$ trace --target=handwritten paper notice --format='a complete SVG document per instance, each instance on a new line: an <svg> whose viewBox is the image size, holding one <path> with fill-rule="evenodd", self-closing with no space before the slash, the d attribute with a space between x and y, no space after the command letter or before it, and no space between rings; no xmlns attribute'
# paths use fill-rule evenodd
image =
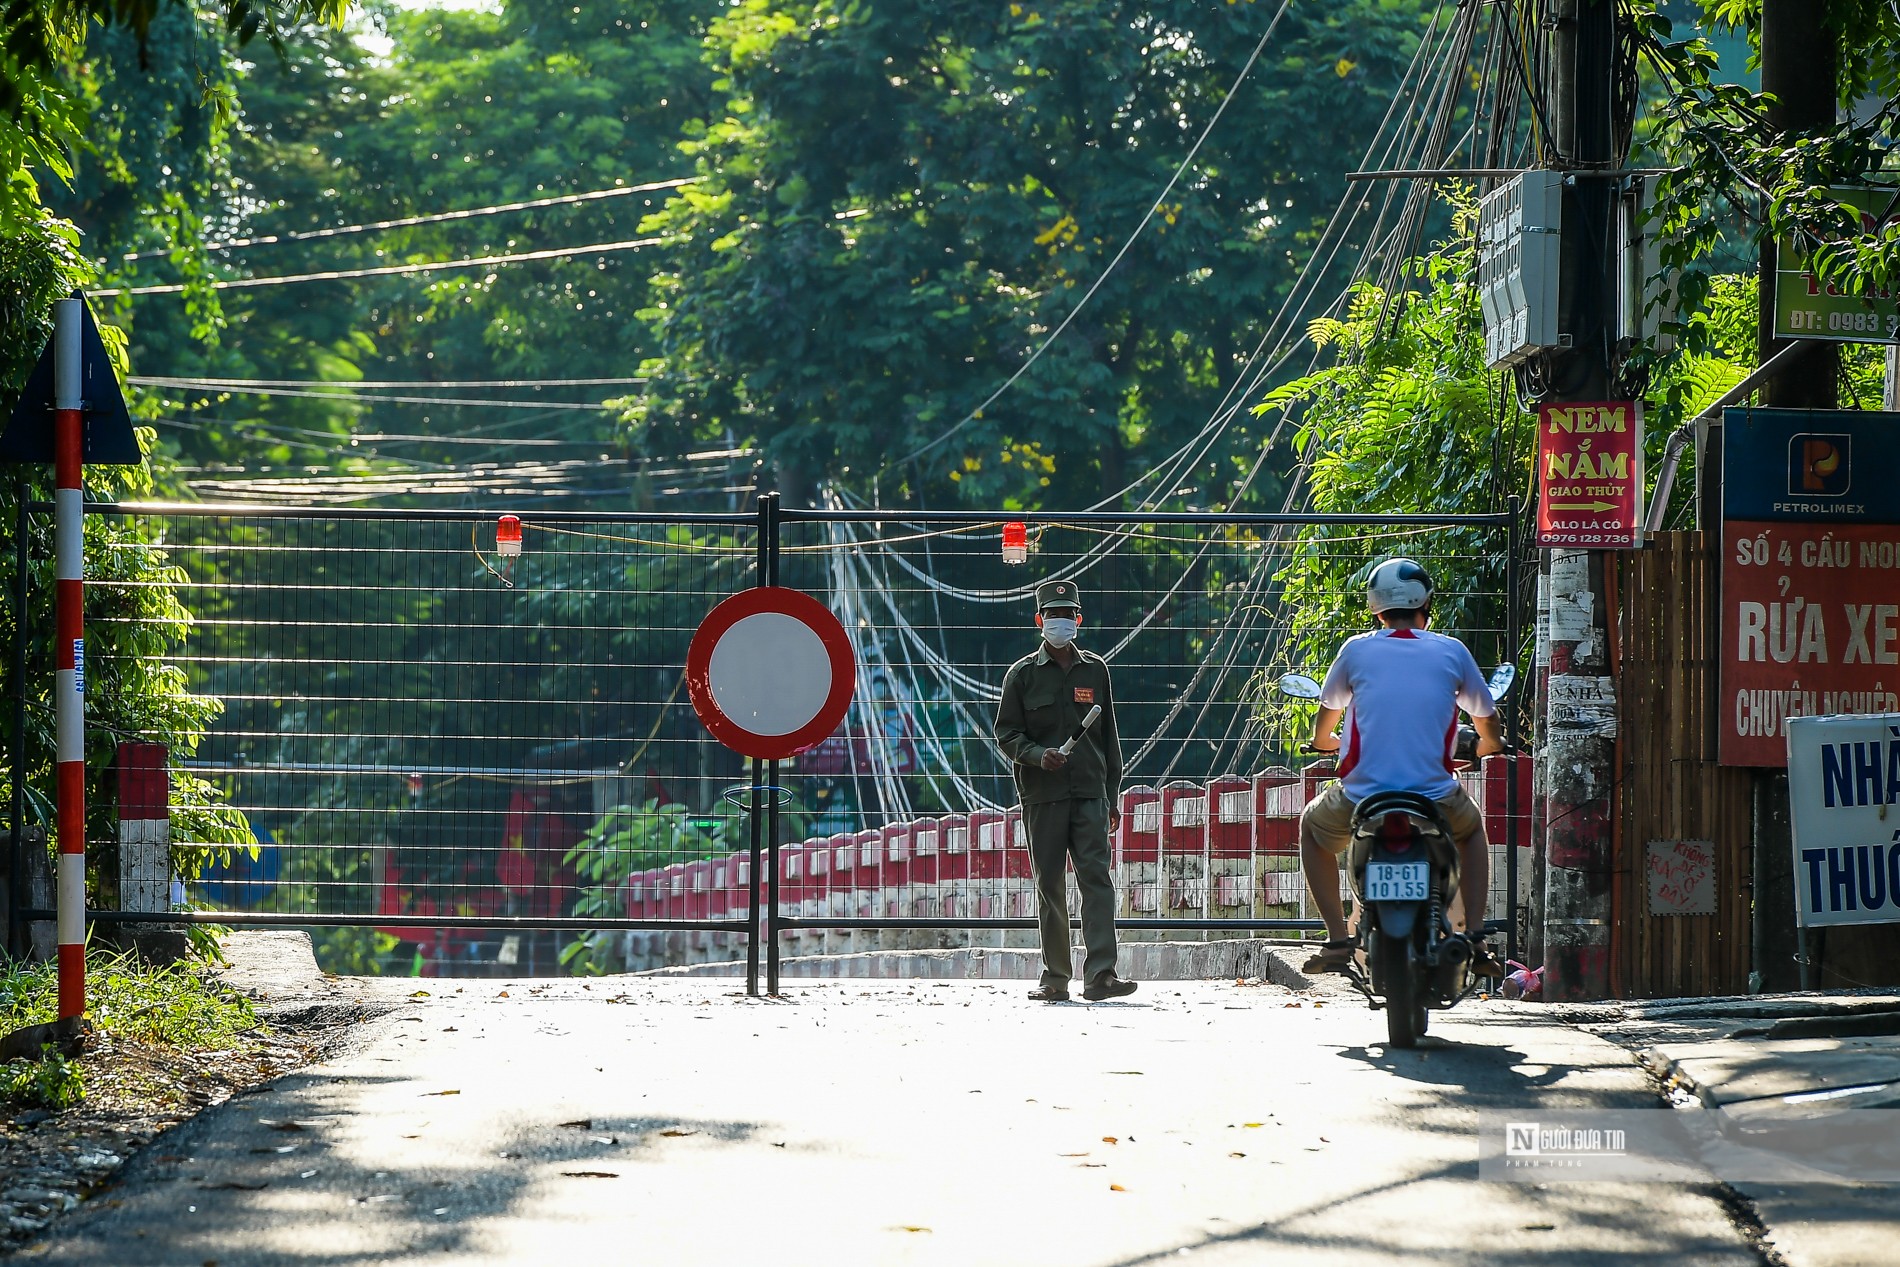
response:
<svg viewBox="0 0 1900 1267"><path fill-rule="evenodd" d="M1715 863L1713 842L1706 840L1653 840L1648 843L1647 862L1649 913L1654 916L1714 914L1716 910L1715 891Z"/></svg>

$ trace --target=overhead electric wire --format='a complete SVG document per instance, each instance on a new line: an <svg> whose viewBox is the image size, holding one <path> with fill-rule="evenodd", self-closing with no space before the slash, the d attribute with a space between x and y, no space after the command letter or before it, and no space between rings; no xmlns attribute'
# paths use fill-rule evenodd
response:
<svg viewBox="0 0 1900 1267"><path fill-rule="evenodd" d="M882 472L911 461L944 443L980 417L985 410L1021 379L1051 345L1061 336L1112 274L1161 207L1175 186L1188 169L1254 66L1290 5L1291 0L1282 0L1282 4L1205 126L1158 196L1102 272L1051 332L1013 373L980 404L940 435L899 458L885 464Z"/></svg>
<svg viewBox="0 0 1900 1267"><path fill-rule="evenodd" d="M346 280L382 276L418 274L467 268L494 266L631 250L664 244L671 239L654 237L474 258L455 261L435 261L289 275L226 279L205 283L211 289L218 290L255 288L318 281ZM188 288L184 283L92 289L86 293L94 297L131 296L181 293Z"/></svg>
<svg viewBox="0 0 1900 1267"><path fill-rule="evenodd" d="M1288 360L1305 332L1301 322L1314 295L1368 202L1362 193L1348 186L1283 303L1205 426L1196 436L1114 495L1095 504L1091 509L1100 509L1116 502L1161 470L1170 473L1138 507L1145 508L1167 495L1166 490L1178 477L1173 472L1192 470L1212 449L1236 417L1246 408L1250 397ZM1421 40L1361 160L1361 167L1370 161L1427 50L1438 19L1438 12ZM1279 341L1267 356L1270 363L1247 378L1277 332ZM1313 268L1330 237L1334 244L1316 273ZM1387 156L1405 133L1401 128L1386 142ZM1335 238L1333 234L1349 204L1352 210ZM1175 463L1199 444L1200 450L1191 460ZM1343 293L1327 306L1329 312L1345 299Z"/></svg>
<svg viewBox="0 0 1900 1267"><path fill-rule="evenodd" d="M205 385L197 389L201 395L251 395L273 397L327 399L343 402L399 403L444 406L544 410L601 410L609 408L604 402L537 401L479 398L411 396L353 392L344 394L333 391L290 388L219 385ZM156 385L154 390L185 391L196 385L182 384Z"/></svg>
<svg viewBox="0 0 1900 1267"><path fill-rule="evenodd" d="M651 381L645 377L617 377L439 380L417 379L394 380L283 379L128 375L125 381L134 386L215 387L234 389L250 387L265 388L416 389L464 390L469 389L536 389L547 387L626 385L640 385Z"/></svg>
<svg viewBox="0 0 1900 1267"><path fill-rule="evenodd" d="M687 177L632 186L624 186L444 212L424 214L359 224L295 231L203 244L204 251L223 251L327 238L469 219L505 213L597 201L639 193L675 188L699 182L700 177ZM172 249L157 249L123 254L120 258L127 261L171 256Z"/></svg>
<svg viewBox="0 0 1900 1267"><path fill-rule="evenodd" d="M1142 499L1139 509L1166 496L1178 473L1193 469L1246 406L1248 399L1300 346L1294 329L1367 203L1362 193L1349 187L1333 214L1284 304L1244 364L1223 401L1201 432L1115 496L1090 507L1099 510L1140 485L1157 470L1169 471L1169 478L1159 483L1153 495ZM1452 28L1439 29L1442 3L1425 31L1360 164L1370 162L1420 66L1439 61ZM916 566L886 545L879 548L907 573L933 591L962 601L996 603L1019 602L1033 594L1034 586L979 591L950 586ZM1066 564L1048 580L1079 577L1139 536L1120 532ZM1385 144L1388 157L1402 141L1415 140L1420 132L1405 125L1412 113L1409 107ZM1277 331L1280 337L1270 363L1246 378ZM1284 413L1261 450L1270 450L1287 421ZM1377 244L1371 236L1362 250L1357 277ZM1334 246L1317 273L1312 268L1330 236ZM1446 73L1442 71L1432 90L1412 94L1420 103L1434 96ZM849 489L837 491L861 506L868 504ZM1350 205L1351 211L1336 238L1331 233ZM1313 281L1297 304L1290 301L1299 294L1310 273ZM1346 300L1344 291L1328 307L1328 312ZM1198 444L1200 453L1182 461ZM1315 367L1320 354L1316 348L1312 358Z"/></svg>

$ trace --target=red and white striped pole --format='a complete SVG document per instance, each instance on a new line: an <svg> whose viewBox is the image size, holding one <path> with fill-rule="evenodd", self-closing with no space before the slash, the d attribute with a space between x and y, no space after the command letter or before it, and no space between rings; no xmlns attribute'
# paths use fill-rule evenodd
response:
<svg viewBox="0 0 1900 1267"><path fill-rule="evenodd" d="M56 793L59 858L56 911L57 919L60 1019L85 1015L85 833L83 542L82 463L85 407L82 392L82 301L76 298L57 301L55 308L55 388L54 399L56 622Z"/></svg>

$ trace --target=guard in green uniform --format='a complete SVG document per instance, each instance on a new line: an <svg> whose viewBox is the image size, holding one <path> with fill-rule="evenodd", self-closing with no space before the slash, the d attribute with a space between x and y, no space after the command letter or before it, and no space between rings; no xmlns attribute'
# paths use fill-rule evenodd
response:
<svg viewBox="0 0 1900 1267"><path fill-rule="evenodd" d="M1131 994L1137 986L1116 976L1115 893L1111 875L1109 836L1117 821L1122 766L1108 667L1102 658L1074 646L1081 618L1078 587L1071 581L1056 580L1037 587L1041 647L1012 666L1004 678L995 726L997 745L1011 761L1029 837L1044 963L1040 984L1029 997L1046 1002L1068 1001L1073 965L1065 883L1066 864L1072 860L1080 894L1085 953L1083 998L1095 1001ZM1084 718L1098 705L1102 712L1085 731ZM1068 754L1060 749L1073 738Z"/></svg>

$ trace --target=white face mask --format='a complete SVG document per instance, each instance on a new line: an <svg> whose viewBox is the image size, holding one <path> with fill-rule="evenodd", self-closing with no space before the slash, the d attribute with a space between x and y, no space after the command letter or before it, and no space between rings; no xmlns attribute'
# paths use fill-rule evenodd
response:
<svg viewBox="0 0 1900 1267"><path fill-rule="evenodd" d="M1079 621L1071 618L1045 618L1042 624L1042 632L1045 639L1050 645L1057 647L1065 647L1071 644L1077 636Z"/></svg>

